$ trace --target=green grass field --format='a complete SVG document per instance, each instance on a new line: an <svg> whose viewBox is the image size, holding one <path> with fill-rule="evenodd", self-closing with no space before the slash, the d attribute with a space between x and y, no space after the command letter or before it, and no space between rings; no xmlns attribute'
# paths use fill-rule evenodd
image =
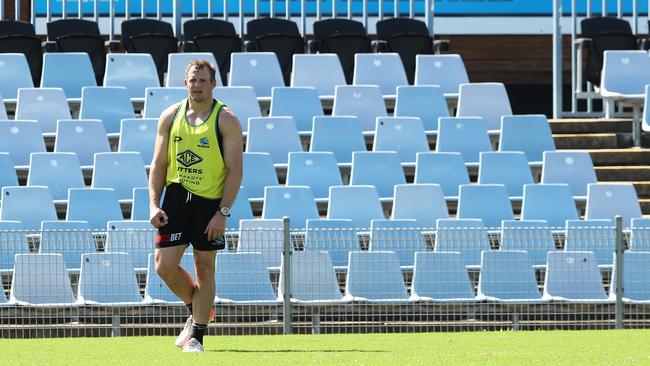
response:
<svg viewBox="0 0 650 366"><path fill-rule="evenodd" d="M395 364L414 365L436 364L449 365L650 365L650 330L602 331L550 331L434 333L272 336L206 336L206 351L202 354L184 354L173 346L174 337L75 338L19 340L0 339L0 365L48 365L55 364L78 365L173 365L177 364L248 365L282 364L291 366L315 364L350 365L391 365Z"/></svg>

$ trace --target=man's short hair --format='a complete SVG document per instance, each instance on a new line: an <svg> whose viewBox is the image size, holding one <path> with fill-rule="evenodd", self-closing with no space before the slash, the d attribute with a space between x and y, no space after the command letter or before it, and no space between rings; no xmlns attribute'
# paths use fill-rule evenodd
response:
<svg viewBox="0 0 650 366"><path fill-rule="evenodd" d="M207 68L210 73L211 80L209 81L213 81L216 80L216 71L215 66L208 62L208 61L200 59L195 59L190 62L187 67L185 73L185 77L187 80L187 76L191 68L194 67L198 70L199 70L203 68Z"/></svg>

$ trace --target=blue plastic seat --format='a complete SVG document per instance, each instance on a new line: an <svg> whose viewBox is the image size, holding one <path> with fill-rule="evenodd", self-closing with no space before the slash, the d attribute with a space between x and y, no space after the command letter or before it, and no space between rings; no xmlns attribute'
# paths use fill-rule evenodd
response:
<svg viewBox="0 0 650 366"><path fill-rule="evenodd" d="M519 151L524 152L529 163L541 166L544 151L552 151L556 150L549 123L545 115L515 115L511 116L503 116L501 120L501 130L498 151L502 152L511 151Z"/></svg>
<svg viewBox="0 0 650 366"><path fill-rule="evenodd" d="M215 67L216 74L215 75L215 80L218 86L222 86L222 79L220 73L220 69L213 53L209 52L186 52L181 53L171 53L168 55L167 70L165 81L165 87L184 87L184 83L187 67L188 64L193 60L200 59L208 62Z"/></svg>
<svg viewBox="0 0 650 366"><path fill-rule="evenodd" d="M320 53L318 54L293 54L293 68L291 76L291 87L315 87L320 96L332 99L335 93L335 87L338 85L346 85L345 76L339 58L336 54ZM313 71L318 70L318 72Z"/></svg>
<svg viewBox="0 0 650 366"><path fill-rule="evenodd" d="M386 107L379 87L375 85L356 85L352 86L344 85L340 85L335 88L335 97L332 112L332 116L356 116L363 131L374 131L376 124L376 118L387 116Z"/></svg>
<svg viewBox="0 0 650 366"><path fill-rule="evenodd" d="M370 251L394 251L397 255L402 269L412 269L414 262L414 256L416 252L428 251L420 229L416 220L408 219L387 220L383 219L376 219L371 221L370 241L369 248Z"/></svg>
<svg viewBox="0 0 650 366"><path fill-rule="evenodd" d="M630 245L630 250L637 251L650 251L650 218L633 218L631 221L631 229L629 247Z"/></svg>
<svg viewBox="0 0 650 366"><path fill-rule="evenodd" d="M15 116L16 120L37 120L43 134L53 134L56 130L57 120L71 119L70 109L62 88L22 88L18 90L18 97Z"/></svg>
<svg viewBox="0 0 650 366"><path fill-rule="evenodd" d="M591 157L587 151L572 151L564 150L562 151L545 151L543 155L543 163L541 179L541 183L565 183L569 185L574 198L586 199L587 193L587 186L591 183L597 183L597 178Z"/></svg>
<svg viewBox="0 0 650 366"><path fill-rule="evenodd" d="M370 251L366 252L358 251L349 252L349 268L346 279L345 296L346 300L358 302L381 303L403 303L407 302L409 298L400 267L398 256L394 252L388 251Z"/></svg>
<svg viewBox="0 0 650 366"><path fill-rule="evenodd" d="M107 135L102 121L98 120L66 120L57 122L57 130L54 148L54 152L71 152L76 154L83 169L91 168L94 164L94 153L111 152Z"/></svg>
<svg viewBox="0 0 650 366"><path fill-rule="evenodd" d="M0 120L7 120L8 118L5 105L4 102L3 103L0 103ZM2 100L4 101L4 99L0 93L0 100Z"/></svg>
<svg viewBox="0 0 650 366"><path fill-rule="evenodd" d="M239 224L239 228L237 252L258 252L262 254L262 260L265 266L274 269L279 269L280 267L284 236L283 229L283 221L280 219L252 219L248 220L240 220Z"/></svg>
<svg viewBox="0 0 650 366"><path fill-rule="evenodd" d="M14 163L10 153L6 152L0 152L0 189L5 186L18 186L19 184L17 177ZM0 196L0 203L2 199Z"/></svg>
<svg viewBox="0 0 650 366"><path fill-rule="evenodd" d="M128 220L116 219L107 221L104 227L106 230L106 237L105 252L122 252L129 253L131 261L135 270L144 273L147 267L148 256L154 249L155 239L157 232L153 227L148 220Z"/></svg>
<svg viewBox="0 0 650 366"><path fill-rule="evenodd" d="M316 200L323 201L327 199L330 186L339 186L343 184L340 172L337 164L335 155L330 152L290 152L286 181L286 186L306 186L310 187Z"/></svg>
<svg viewBox="0 0 650 366"><path fill-rule="evenodd" d="M492 149L485 123L481 117L470 117L450 118L443 117L439 119L438 132L436 146L436 152L460 152L465 162L476 165L479 161L481 152L488 151L492 151Z"/></svg>
<svg viewBox="0 0 650 366"><path fill-rule="evenodd" d="M34 85L27 60L24 54L20 53L2 53L0 56L0 94L6 99L16 101L18 90L20 88L33 88Z"/></svg>
<svg viewBox="0 0 650 366"><path fill-rule="evenodd" d="M436 223L437 228L434 249L437 252L459 252L461 255L461 261L466 266L480 266L481 251L490 250L490 244L488 238L487 231L481 219L438 219Z"/></svg>
<svg viewBox="0 0 650 366"><path fill-rule="evenodd" d="M416 157L416 167L414 183L419 184L432 183L441 185L445 199L458 198L458 186L470 183L468 172L462 154L457 152L435 152L437 153L430 152L428 153L418 153Z"/></svg>
<svg viewBox="0 0 650 366"><path fill-rule="evenodd" d="M246 152L266 152L270 154L274 164L285 165L288 163L288 152L303 151L297 129L295 123L291 117L260 117L258 118L249 118L248 134L246 138Z"/></svg>
<svg viewBox="0 0 650 366"><path fill-rule="evenodd" d="M291 301L302 304L319 305L324 305L344 302L343 297L339 289L339 285L332 262L327 252L317 251L297 251L292 253L291 258ZM282 301L283 297L283 274L284 268L282 266L278 288L278 301Z"/></svg>
<svg viewBox="0 0 650 366"><path fill-rule="evenodd" d="M360 251L359 240L352 220L342 219L309 219L306 223L306 227L304 247L305 251L328 251L332 264L338 268L347 268L348 264L348 253L351 251Z"/></svg>
<svg viewBox="0 0 650 366"><path fill-rule="evenodd" d="M324 114L317 90L312 87L273 87L271 97L270 116L292 116L299 131L307 131L311 132L313 123L313 118L317 116L323 116Z"/></svg>
<svg viewBox="0 0 650 366"><path fill-rule="evenodd" d="M534 271L526 251L506 250L500 250L498 251L483 251L481 257L481 267L477 293L477 300L483 300L510 303L540 302L542 297L537 287L537 283Z"/></svg>
<svg viewBox="0 0 650 366"><path fill-rule="evenodd" d="M82 88L86 86L96 86L97 84L92 64L89 55L84 52L45 52L43 56L43 64L40 84L41 88L63 88L66 98L71 99L77 99L81 98Z"/></svg>
<svg viewBox="0 0 650 366"><path fill-rule="evenodd" d="M319 215L318 211L311 188L307 186L268 186L265 188L264 203L262 214L262 219L281 219L286 216L289 217L291 228L296 229L305 229L307 219L318 219Z"/></svg>
<svg viewBox="0 0 650 366"><path fill-rule="evenodd" d="M587 200L585 212L585 219L605 219L612 220L618 215L622 216L622 223L625 228L630 228L632 218L642 218L642 213L639 201L634 185L630 183L621 183L617 184L607 183L592 183L588 185Z"/></svg>
<svg viewBox="0 0 650 366"><path fill-rule="evenodd" d="M355 228L369 228L371 220L376 219L383 219L385 218L377 190L374 186L338 186L330 187L328 211L327 216L328 219L351 219Z"/></svg>
<svg viewBox="0 0 650 366"><path fill-rule="evenodd" d="M122 220L123 216L117 196L113 189L105 188L70 188L68 198L68 205L66 213L66 221L73 221L78 220L87 221L91 229L96 230L105 230L107 222L113 220Z"/></svg>
<svg viewBox="0 0 650 366"><path fill-rule="evenodd" d="M220 304L228 304L269 305L277 303L277 297L273 289L267 269L262 254L258 252L240 252L236 253L218 252L216 260L216 290L215 303Z"/></svg>
<svg viewBox="0 0 650 366"><path fill-rule="evenodd" d="M397 87L409 84L406 75L399 53L358 53L354 55L354 68L353 85L378 85L383 95L396 95Z"/></svg>
<svg viewBox="0 0 650 366"><path fill-rule="evenodd" d="M64 202L67 200L68 192L68 188L84 188L85 184L79 161L75 153L31 153L30 167L27 179L27 186L47 186L54 200Z"/></svg>
<svg viewBox="0 0 650 366"><path fill-rule="evenodd" d="M412 283L412 287L411 300L415 301L436 302L473 302L475 298L474 292L465 267L459 252L449 252L437 251L435 252L416 252Z"/></svg>
<svg viewBox="0 0 650 366"><path fill-rule="evenodd" d="M511 152L480 152L478 184L502 184L506 187L508 194L511 198L522 199L524 185L534 183L532 174L527 161L525 154L522 152L509 151Z"/></svg>
<svg viewBox="0 0 650 366"><path fill-rule="evenodd" d="M457 213L458 219L468 218L481 219L488 228L500 228L503 220L512 220L514 217L511 203L505 186L501 184L482 184L478 185L461 185L459 188L459 196Z"/></svg>
<svg viewBox="0 0 650 366"><path fill-rule="evenodd" d="M430 152L429 146L422 122L418 117L378 117L377 119L373 147L373 151L394 151L399 153L401 163L407 163L414 164L416 160L416 154L420 152Z"/></svg>
<svg viewBox="0 0 650 366"><path fill-rule="evenodd" d="M267 186L275 186L279 185L278 180L271 156L269 153L263 152L244 152L243 157L243 174L241 186L245 186L250 199L256 201L262 201L264 196L264 188Z"/></svg>
<svg viewBox="0 0 650 366"><path fill-rule="evenodd" d="M457 54L448 54L444 55L416 55L415 85L439 85L444 95L452 97L458 95L460 85L469 82L468 76L461 56Z"/></svg>
<svg viewBox="0 0 650 366"><path fill-rule="evenodd" d="M45 144L39 124L34 121L8 120L0 120L0 151L9 153L15 168L24 170L28 168L31 153L36 152L46 152Z"/></svg>
<svg viewBox="0 0 650 366"><path fill-rule="evenodd" d="M96 251L95 243L91 232L90 227L86 221L42 221L41 226L41 236L39 248L39 253L59 253L63 255L67 270L78 270L82 265L81 255L85 253L91 253Z"/></svg>
<svg viewBox="0 0 650 366"><path fill-rule="evenodd" d="M477 116L483 118L487 130L500 130L502 116L512 115L512 111L505 86L501 83L466 83L460 85L457 112L457 117L462 117Z"/></svg>
<svg viewBox="0 0 650 366"><path fill-rule="evenodd" d="M146 87L160 87L160 82L154 60L150 54L142 53L110 53L106 55L106 67L103 82L103 86L121 86L127 89L129 96L132 100L143 100Z"/></svg>
<svg viewBox="0 0 650 366"><path fill-rule="evenodd" d="M272 52L233 52L231 57L228 86L253 86L257 98L271 98L272 87L284 86L283 75L276 54Z"/></svg>
<svg viewBox="0 0 650 366"><path fill-rule="evenodd" d="M563 228L567 220L576 220L580 218L568 184L525 184L524 188L521 212L521 220L546 220L551 228Z"/></svg>
<svg viewBox="0 0 650 366"><path fill-rule="evenodd" d="M130 118L121 120L120 129L120 137L118 147L118 152L137 152L141 154L145 166L149 166L153 158L153 153L157 130L158 120L154 118Z"/></svg>
<svg viewBox="0 0 650 366"><path fill-rule="evenodd" d="M19 253L30 253L29 245L27 241L25 229L21 221L0 219L0 246L3 250L0 250L0 273L7 274L12 272L14 268L15 255Z"/></svg>
<svg viewBox="0 0 650 366"><path fill-rule="evenodd" d="M155 254L152 253L148 255L146 278L146 283L144 291L144 298L143 303L148 304L168 303L175 304L184 304L169 288L167 285L157 273L155 266ZM181 258L180 265L182 267L187 271L194 280L194 257L192 253L188 251L186 251Z"/></svg>
<svg viewBox="0 0 650 366"><path fill-rule="evenodd" d="M586 251L553 251L548 253L547 268L545 274L543 299L548 300L574 302L604 302L608 300L608 297L604 290L602 278L594 253Z"/></svg>
<svg viewBox="0 0 650 366"><path fill-rule="evenodd" d="M128 91L125 87L120 87L116 86L112 87L105 86L103 87L83 87L81 97L81 105L79 115L79 119L98 119L103 122L106 133L113 134L120 132L120 120L135 117L133 105L130 99Z"/></svg>
<svg viewBox="0 0 650 366"><path fill-rule="evenodd" d="M385 151L383 152L354 152L353 155L352 167L350 179L350 185L371 185L375 186L380 197L385 198L393 198L394 186L398 184L405 184L406 180L404 174L400 161L399 155L395 152L391 151Z"/></svg>
<svg viewBox="0 0 650 366"><path fill-rule="evenodd" d="M567 220L566 224L565 245L565 251L589 251L593 252L597 261L600 266L608 267L612 265L613 261L613 256L616 246L616 235L613 222L609 220L600 220L593 219L589 220Z"/></svg>
<svg viewBox="0 0 650 366"><path fill-rule="evenodd" d="M44 186L32 186L28 187L20 186L8 186L2 188L1 194L3 198L0 210L0 220L5 221L20 221L26 230L39 230L43 221L57 220L57 216L52 197L48 187Z"/></svg>
<svg viewBox="0 0 650 366"><path fill-rule="evenodd" d="M392 220L407 219L412 219L416 220L418 227L431 229L435 228L436 220L440 218L444 219L449 218L448 209L443 194L442 188L437 184L397 184L394 189L394 199L391 217Z"/></svg>
<svg viewBox="0 0 650 366"><path fill-rule="evenodd" d="M262 116L259 104L256 98L255 91L251 86L227 86L213 89L213 97L223 102L238 118L244 133L248 131L248 122L249 118L260 117Z"/></svg>
<svg viewBox="0 0 650 366"><path fill-rule="evenodd" d="M438 127L438 117L449 117L449 110L441 87L433 85L427 85L413 86L403 85L397 87L397 93L394 112L395 117L419 117L421 120L426 131L437 131Z"/></svg>
<svg viewBox="0 0 650 366"><path fill-rule="evenodd" d="M76 299L72 291L71 282L65 267L63 256L60 254L49 253L45 254L29 253L27 254L16 254L15 267L12 280L10 296L10 303L18 305L24 305L40 307L68 307L72 305Z"/></svg>
<svg viewBox="0 0 650 366"><path fill-rule="evenodd" d="M501 228L500 250L527 251L529 260L534 267L542 267L546 265L547 253L556 249L553 234L548 224L545 220L523 220L503 220Z"/></svg>
<svg viewBox="0 0 650 366"><path fill-rule="evenodd" d="M366 145L359 122L357 117L333 116L325 116L321 117L315 117L313 123L313 128L310 145L310 152L333 152L339 164L344 163L350 164L352 161L352 153L356 151L366 151Z"/></svg>
<svg viewBox="0 0 650 366"><path fill-rule="evenodd" d="M77 303L87 305L118 306L127 306L131 307L142 302L137 277L128 253L88 253L81 256L82 260L79 280L78 295Z"/></svg>
<svg viewBox="0 0 650 366"><path fill-rule="evenodd" d="M249 220L254 218L246 187L240 185L240 188L236 198L231 207L231 215L226 222L227 228L237 230L239 227L239 223L241 219Z"/></svg>
<svg viewBox="0 0 650 366"><path fill-rule="evenodd" d="M646 304L650 303L650 252L644 252L626 251L623 255L623 301L632 304ZM614 261L614 269L612 273L612 280L610 286L610 300L616 300L616 261Z"/></svg>
<svg viewBox="0 0 650 366"><path fill-rule="evenodd" d="M143 114L143 118L159 118L162 112L171 106L181 101L188 96L188 90L184 87L147 87L145 90L145 98Z"/></svg>
<svg viewBox="0 0 650 366"><path fill-rule="evenodd" d="M131 220L149 220L150 216L149 207L150 203L149 196L149 191L147 187L137 187L133 189L133 194L132 199L133 201L131 211Z"/></svg>
<svg viewBox="0 0 650 366"><path fill-rule="evenodd" d="M134 187L148 187L148 180L142 157L138 152L119 152L115 153L109 152L95 154L91 188L113 188L119 200L124 201L131 201Z"/></svg>

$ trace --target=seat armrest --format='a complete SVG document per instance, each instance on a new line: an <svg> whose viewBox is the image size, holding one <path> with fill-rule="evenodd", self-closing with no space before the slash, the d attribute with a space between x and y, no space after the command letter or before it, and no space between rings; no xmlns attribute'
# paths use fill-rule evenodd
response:
<svg viewBox="0 0 650 366"><path fill-rule="evenodd" d="M434 53L437 54L444 52L450 51L450 40L446 40L442 39L444 40L435 40L433 41L433 45Z"/></svg>
<svg viewBox="0 0 650 366"><path fill-rule="evenodd" d="M374 52L379 53L388 52L388 45L387 41L383 40L375 40L370 43Z"/></svg>
<svg viewBox="0 0 650 366"><path fill-rule="evenodd" d="M105 42L105 46L109 52L114 53L122 52L121 49L121 44L120 42L116 40L111 40L113 41L107 41Z"/></svg>

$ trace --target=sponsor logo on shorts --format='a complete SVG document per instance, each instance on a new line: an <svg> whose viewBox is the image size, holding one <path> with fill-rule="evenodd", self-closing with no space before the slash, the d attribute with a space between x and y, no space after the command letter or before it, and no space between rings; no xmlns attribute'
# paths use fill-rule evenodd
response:
<svg viewBox="0 0 650 366"><path fill-rule="evenodd" d="M155 242L159 244L160 243L171 242L180 241L182 238L182 232L177 232L179 233L163 234L158 234L155 239Z"/></svg>
<svg viewBox="0 0 650 366"><path fill-rule="evenodd" d="M188 167L196 164L201 162L203 159L198 155L192 151L190 150L186 150L182 152L181 152L176 155L176 160L181 164L186 167Z"/></svg>

